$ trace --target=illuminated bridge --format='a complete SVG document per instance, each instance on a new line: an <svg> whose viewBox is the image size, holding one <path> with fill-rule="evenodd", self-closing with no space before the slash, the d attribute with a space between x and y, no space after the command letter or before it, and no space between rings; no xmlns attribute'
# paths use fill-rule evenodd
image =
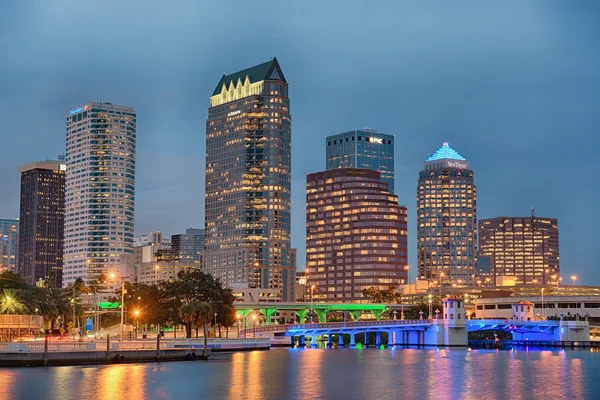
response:
<svg viewBox="0 0 600 400"><path fill-rule="evenodd" d="M491 330L510 332L514 340L559 341L589 341L589 321L571 321L553 320L531 321L526 318L517 318L510 320L466 320L463 300L455 296L451 296L443 300L443 310L440 314L440 318L415 320L393 319L381 319L382 315L392 307L384 304L329 304L291 303L245 304L238 309L238 313L244 320L243 336L289 337L292 344L298 338L299 345L303 346L307 337L311 338L311 346L316 346L316 337L326 337L331 347L333 339L337 335L338 345L343 346L345 334L350 336L350 346L355 345L355 335L364 334L365 344L369 344L367 333L374 333L376 346L382 345L382 334L388 346L405 345L466 346L468 342L468 332ZM302 323L294 324L271 324L271 317L279 310L294 311ZM351 321L337 322L326 322L328 312L350 314ZM266 325L257 326L254 314L251 327L247 321L250 313L260 313L266 317ZM312 310L318 317L319 323L305 323L306 316ZM372 315L374 320L362 321L358 318L364 313Z"/></svg>

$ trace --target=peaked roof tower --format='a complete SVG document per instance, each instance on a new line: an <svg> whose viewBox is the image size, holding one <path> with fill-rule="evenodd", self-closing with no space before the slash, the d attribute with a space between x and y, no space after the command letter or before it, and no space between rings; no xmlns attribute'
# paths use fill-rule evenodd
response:
<svg viewBox="0 0 600 400"><path fill-rule="evenodd" d="M226 90L230 84L237 85L238 79L243 84L248 77L250 83L254 83L265 80L280 80L287 83L287 82L275 56L270 61L242 70L228 75L224 74L215 89L212 95L215 96L221 92L224 85Z"/></svg>
<svg viewBox="0 0 600 400"><path fill-rule="evenodd" d="M425 161L436 161L438 160L449 159L462 161L466 161L466 158L464 157L451 147L450 147L448 142L444 142L442 146Z"/></svg>

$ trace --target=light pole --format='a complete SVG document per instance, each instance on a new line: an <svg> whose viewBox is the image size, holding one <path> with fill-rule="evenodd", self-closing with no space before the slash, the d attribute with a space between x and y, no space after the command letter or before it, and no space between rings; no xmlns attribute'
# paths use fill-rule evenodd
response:
<svg viewBox="0 0 600 400"><path fill-rule="evenodd" d="M214 338L218 337L216 335L217 318L217 314L215 311L214 316Z"/></svg>
<svg viewBox="0 0 600 400"><path fill-rule="evenodd" d="M432 313L432 296L433 295L429 294L429 310L428 319L432 319L433 318Z"/></svg>
<svg viewBox="0 0 600 400"><path fill-rule="evenodd" d="M310 321L312 324L313 320L313 295L315 286L313 285L311 285L311 294L310 307L311 305L310 314Z"/></svg>
<svg viewBox="0 0 600 400"><path fill-rule="evenodd" d="M575 280L576 282L577 276L575 275L573 275L569 278L571 278L573 286L575 285Z"/></svg>
<svg viewBox="0 0 600 400"><path fill-rule="evenodd" d="M139 310L135 310L134 312L135 320L135 337L137 340L138 330L138 324Z"/></svg>
<svg viewBox="0 0 600 400"><path fill-rule="evenodd" d="M124 320L125 306L124 302L125 288L124 283L125 285L125 278L121 276L122 283L121 292L121 314L120 335L120 342L124 341L123 340L123 334ZM111 272L110 276L111 278L115 278L115 274Z"/></svg>
<svg viewBox="0 0 600 400"><path fill-rule="evenodd" d="M546 289L542 287L541 290L542 309L542 319L545 320L545 314L544 297L544 289Z"/></svg>

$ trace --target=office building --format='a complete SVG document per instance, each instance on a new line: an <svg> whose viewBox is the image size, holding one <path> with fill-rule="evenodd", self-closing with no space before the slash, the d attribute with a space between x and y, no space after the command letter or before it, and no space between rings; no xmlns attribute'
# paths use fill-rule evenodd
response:
<svg viewBox="0 0 600 400"><path fill-rule="evenodd" d="M354 130L331 136L326 138L326 169L329 170L340 168L354 168L375 170L380 172L382 180L387 183L391 194L394 194L394 135L380 133L372 129L363 129L361 130Z"/></svg>
<svg viewBox="0 0 600 400"><path fill-rule="evenodd" d="M490 269L494 283L500 276L513 277L518 285L527 284L545 284L556 283L560 276L559 239L558 223L557 219L533 216L529 217L499 217L479 220L479 252L482 257L490 257Z"/></svg>
<svg viewBox="0 0 600 400"><path fill-rule="evenodd" d="M386 183L381 180L379 172L365 169L335 169L307 175L306 220L306 286L312 289L312 300L320 302L367 302L361 292L367 288L385 289L407 283L408 268L407 253L407 209L399 205L397 196L390 194Z"/></svg>
<svg viewBox="0 0 600 400"><path fill-rule="evenodd" d="M66 123L66 190L63 286L73 282L79 277L88 282L103 274L118 273L120 255L132 253L134 229L136 123L136 114L133 108L106 103L91 102L70 111Z"/></svg>
<svg viewBox="0 0 600 400"><path fill-rule="evenodd" d="M136 235L133 242L133 246L142 246L150 244L159 247L163 245L163 239L161 230L154 232L150 232L147 234Z"/></svg>
<svg viewBox="0 0 600 400"><path fill-rule="evenodd" d="M187 228L185 234L177 234L171 236L171 247L173 251L177 256L178 261L187 263L192 262L200 262L200 252L204 250L204 244L205 236L204 229Z"/></svg>
<svg viewBox="0 0 600 400"><path fill-rule="evenodd" d="M21 177L19 240L17 263L17 272L29 285L33 285L42 280L46 281L49 287L62 287L65 200L65 176L66 166L64 161L49 161L35 162L24 166L19 169Z"/></svg>
<svg viewBox="0 0 600 400"><path fill-rule="evenodd" d="M206 129L205 245L205 251L202 257L203 268L229 286L268 289L278 289L283 301L293 301L295 272L290 251L291 197L291 121L287 82L276 58L269 61L232 74L223 75L211 96Z"/></svg>
<svg viewBox="0 0 600 400"><path fill-rule="evenodd" d="M18 249L19 231L19 219L0 219L0 273L7 270L16 272L17 253Z"/></svg>
<svg viewBox="0 0 600 400"><path fill-rule="evenodd" d="M418 274L420 279L427 280L430 285L473 285L475 280L477 245L476 190L473 173L469 166L468 160L453 149L447 142L425 161L424 168L419 174L417 194L417 238Z"/></svg>

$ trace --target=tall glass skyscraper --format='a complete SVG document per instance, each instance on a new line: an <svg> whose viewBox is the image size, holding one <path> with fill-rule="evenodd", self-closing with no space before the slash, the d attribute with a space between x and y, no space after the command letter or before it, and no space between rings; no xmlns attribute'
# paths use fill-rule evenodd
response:
<svg viewBox="0 0 600 400"><path fill-rule="evenodd" d="M17 257L19 234L19 219L0 219L0 273L5 270L9 270L15 272Z"/></svg>
<svg viewBox="0 0 600 400"><path fill-rule="evenodd" d="M278 295L271 300L294 301L295 262L290 258L294 256L290 249L291 199L291 131L290 101L288 97L288 84L276 58L269 61L235 73L222 76L210 99L206 129L205 251L201 262L206 271L219 278L225 284L232 287L273 289Z"/></svg>
<svg viewBox="0 0 600 400"><path fill-rule="evenodd" d="M418 273L420 279L425 279L432 285L468 285L473 283L476 263L477 241L476 192L473 174L467 159L454 150L447 142L425 161L424 168L419 174L419 180L417 192L417 227Z"/></svg>
<svg viewBox="0 0 600 400"><path fill-rule="evenodd" d="M388 183L389 191L392 195L394 191L394 135L379 133L375 130L369 129L363 129L361 130L355 130L327 137L326 140L326 169L329 170L340 168L359 168L379 171L381 176L381 180Z"/></svg>
<svg viewBox="0 0 600 400"><path fill-rule="evenodd" d="M136 137L136 114L133 108L106 103L91 102L70 111L66 120L66 158L65 233L63 277L63 286L73 282L79 277L88 282L102 274L119 273L119 259L122 254L132 253L134 228L135 159Z"/></svg>
<svg viewBox="0 0 600 400"><path fill-rule="evenodd" d="M66 166L64 161L48 161L36 162L24 166L19 169L21 173L21 185L19 243L18 251L17 268L18 273L28 284L33 285L41 279L46 280L49 287L62 287L62 279L64 232L65 195L65 176Z"/></svg>

